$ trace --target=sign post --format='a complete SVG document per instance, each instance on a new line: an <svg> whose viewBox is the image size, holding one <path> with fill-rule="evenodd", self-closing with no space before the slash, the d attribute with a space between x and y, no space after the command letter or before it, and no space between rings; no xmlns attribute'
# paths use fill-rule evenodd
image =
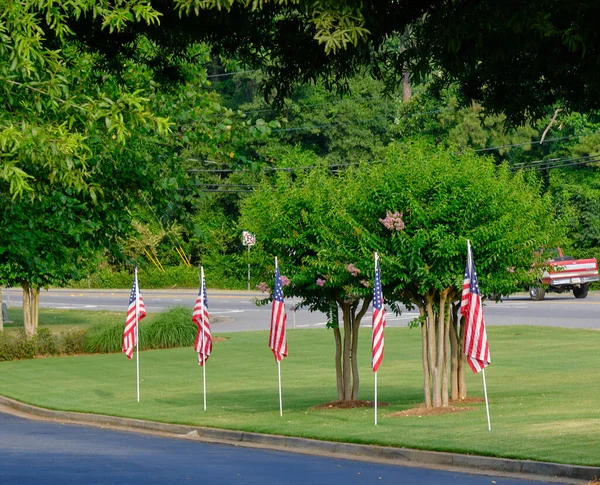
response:
<svg viewBox="0 0 600 485"><path fill-rule="evenodd" d="M248 292L250 289L250 247L256 244L256 236L248 231L243 231L242 236L242 241L244 246L247 246L248 269L247 278L247 286Z"/></svg>

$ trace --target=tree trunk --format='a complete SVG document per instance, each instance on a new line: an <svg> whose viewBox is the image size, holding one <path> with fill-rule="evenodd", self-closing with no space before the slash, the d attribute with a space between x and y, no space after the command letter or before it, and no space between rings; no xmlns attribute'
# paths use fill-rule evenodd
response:
<svg viewBox="0 0 600 485"><path fill-rule="evenodd" d="M428 340L426 318L421 323L422 349L422 358L424 382L424 402L426 407L428 408L432 406L431 400L430 377L430 373L428 361L428 353L427 344ZM425 308L421 305L417 305L419 309L420 315L423 319L425 316Z"/></svg>
<svg viewBox="0 0 600 485"><path fill-rule="evenodd" d="M459 395L459 399L462 400L466 399L467 395L467 388L466 384L465 371L467 366L466 359L466 355L463 354L464 348L464 343L465 321L464 317L460 319L460 327L458 347L459 351L458 366L458 375Z"/></svg>
<svg viewBox="0 0 600 485"><path fill-rule="evenodd" d="M35 290L30 287L28 283L24 282L22 283L23 295L23 316L25 333L27 338L33 337L37 332L37 306L38 300L37 295L39 295L39 290Z"/></svg>
<svg viewBox="0 0 600 485"><path fill-rule="evenodd" d="M2 288L0 285L0 331L2 331L4 330L3 326L4 324L3 311L3 303L2 292Z"/></svg>
<svg viewBox="0 0 600 485"><path fill-rule="evenodd" d="M343 357L343 372L344 400L351 400L352 395L351 380L351 362L350 358L351 354L351 333L350 310L350 303L345 302L342 307L343 314L344 330Z"/></svg>
<svg viewBox="0 0 600 485"><path fill-rule="evenodd" d="M356 400L358 395L359 384L358 361L357 349L358 345L358 332L357 323L360 324L360 320L356 316L356 306L352 304L350 318L352 335L351 350L352 385L351 400Z"/></svg>
<svg viewBox="0 0 600 485"><path fill-rule="evenodd" d="M32 311L31 311L34 334L37 334L38 325L39 321L39 295L40 291L38 287L30 290L31 295L32 299Z"/></svg>
<svg viewBox="0 0 600 485"><path fill-rule="evenodd" d="M459 332L458 327L459 323L458 316L458 305L452 305L450 328L450 332L449 336L451 353L451 398L454 402L459 399L459 347L458 334Z"/></svg>
<svg viewBox="0 0 600 485"><path fill-rule="evenodd" d="M406 103L410 101L412 96L412 88L411 86L409 74L410 74L408 70L404 70L402 80L402 99L403 103Z"/></svg>
<svg viewBox="0 0 600 485"><path fill-rule="evenodd" d="M436 316L433 307L433 298L429 293L425 297L427 320L427 340L429 364L429 368L432 385L432 403L433 407L441 407L441 379L440 370L437 364L437 346L438 330L436 324Z"/></svg>
<svg viewBox="0 0 600 485"><path fill-rule="evenodd" d="M363 317L367 310L372 299L372 297L362 299L362 305L358 313L356 311L358 302L351 306L352 337L352 377L353 381L352 392L352 400L358 400L359 385L358 354L357 350L358 346L360 324Z"/></svg>
<svg viewBox="0 0 600 485"><path fill-rule="evenodd" d="M450 306L447 298L449 292L443 291L440 297L440 335L441 341L439 346L440 352L437 358L441 360L442 376L442 406L448 406L448 344L450 329Z"/></svg>
<svg viewBox="0 0 600 485"><path fill-rule="evenodd" d="M343 374L342 369L342 350L341 335L339 327L335 327L333 328L335 343L335 359L336 375L337 397L338 400L343 400L344 396Z"/></svg>

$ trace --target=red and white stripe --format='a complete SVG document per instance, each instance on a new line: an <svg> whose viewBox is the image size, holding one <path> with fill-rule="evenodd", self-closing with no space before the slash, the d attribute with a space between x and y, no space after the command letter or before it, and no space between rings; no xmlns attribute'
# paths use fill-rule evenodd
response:
<svg viewBox="0 0 600 485"><path fill-rule="evenodd" d="M467 357L467 361L473 372L477 373L486 367L491 362L484 320L481 294L479 290L476 272L474 266L470 244L468 242L468 257L461 302L461 312L465 317L465 330L463 346L463 351Z"/></svg>
<svg viewBox="0 0 600 485"><path fill-rule="evenodd" d="M198 363L203 366L210 355L212 350L212 341L209 317L206 290L206 286L204 278L203 268L201 271L201 281L199 294L196 300L192 316L192 320L197 326L197 331L194 348L198 354Z"/></svg>
<svg viewBox="0 0 600 485"><path fill-rule="evenodd" d="M383 299L380 274L379 261L376 253L375 256L375 272L374 283L373 304L372 327L372 368L373 372L377 372L384 355L384 330L386 323L385 312L383 304Z"/></svg>
<svg viewBox="0 0 600 485"><path fill-rule="evenodd" d="M138 285L137 276L137 267L136 269L126 317L126 322L122 340L122 350L130 360L132 358L134 350L137 344L138 324L146 315L145 307L143 301Z"/></svg>
<svg viewBox="0 0 600 485"><path fill-rule="evenodd" d="M281 278L278 265L276 261L275 279L270 328L269 345L277 362L280 362L283 358L287 356L286 321L286 315Z"/></svg>

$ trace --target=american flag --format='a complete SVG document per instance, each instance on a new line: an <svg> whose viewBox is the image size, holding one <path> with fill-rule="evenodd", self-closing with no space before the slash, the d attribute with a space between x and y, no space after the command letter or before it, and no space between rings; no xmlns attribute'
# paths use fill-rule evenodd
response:
<svg viewBox="0 0 600 485"><path fill-rule="evenodd" d="M138 324L146 315L145 307L139 289L137 277L137 267L135 273L134 280L130 296L126 319L126 323L123 335L122 344L122 350L130 360L133 354L134 349L137 343ZM136 305L137 307L137 316L136 313Z"/></svg>
<svg viewBox="0 0 600 485"><path fill-rule="evenodd" d="M372 335L372 366L373 372L377 372L383 358L384 352L384 330L386 323L383 297L381 283L381 277L380 273L379 260L376 253L375 258L375 271L373 297Z"/></svg>
<svg viewBox="0 0 600 485"><path fill-rule="evenodd" d="M484 369L491 362L486 333L483 312L481 295L472 255L470 243L468 241L468 255L464 278L461 305L461 313L465 316L466 324L465 322L464 345L463 351L467 356L467 361L473 372L476 373Z"/></svg>
<svg viewBox="0 0 600 485"><path fill-rule="evenodd" d="M270 330L269 345L274 355L277 362L280 362L287 354L286 325L286 316L281 277L278 265L276 264L274 290Z"/></svg>
<svg viewBox="0 0 600 485"><path fill-rule="evenodd" d="M192 316L192 321L196 324L198 329L194 347L198 355L198 359L199 365L203 365L209 357L212 350L212 341L209 318L206 286L203 274L201 280L201 286L195 305Z"/></svg>

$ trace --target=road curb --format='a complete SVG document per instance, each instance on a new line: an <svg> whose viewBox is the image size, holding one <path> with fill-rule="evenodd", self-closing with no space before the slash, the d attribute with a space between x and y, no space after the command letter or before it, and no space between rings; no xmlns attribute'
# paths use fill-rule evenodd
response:
<svg viewBox="0 0 600 485"><path fill-rule="evenodd" d="M519 460L402 448L335 442L231 430L164 423L111 416L51 410L23 403L0 395L0 404L9 409L37 418L81 424L112 427L170 435L176 437L192 438L207 441L243 446L252 446L303 453L321 455L325 454L345 458L393 463L411 466L460 469L462 471L477 471L481 473L503 473L523 475L531 479L554 478L564 478L574 480L593 480L600 476L600 467L593 467L524 460Z"/></svg>

